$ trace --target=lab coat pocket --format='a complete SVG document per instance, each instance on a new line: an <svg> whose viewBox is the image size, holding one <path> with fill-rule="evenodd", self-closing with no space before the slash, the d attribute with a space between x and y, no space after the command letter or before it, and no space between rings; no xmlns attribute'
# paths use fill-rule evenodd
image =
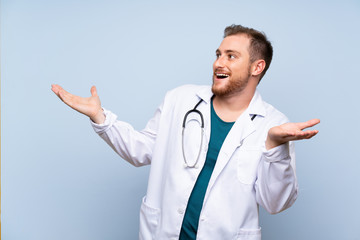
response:
<svg viewBox="0 0 360 240"><path fill-rule="evenodd" d="M141 207L140 210L140 224L139 239L142 240L146 240L155 239L156 235L156 231L158 226L160 214L160 209L154 208L147 205L146 201L146 197L144 197L142 201Z"/></svg>
<svg viewBox="0 0 360 240"><path fill-rule="evenodd" d="M261 154L261 149L258 147L240 147L237 151L236 155L237 161L237 173L239 181L244 184L248 184L249 185L254 183L256 179L257 173L257 169Z"/></svg>
<svg viewBox="0 0 360 240"><path fill-rule="evenodd" d="M235 239L238 240L261 240L261 230L260 228L258 229L240 229Z"/></svg>

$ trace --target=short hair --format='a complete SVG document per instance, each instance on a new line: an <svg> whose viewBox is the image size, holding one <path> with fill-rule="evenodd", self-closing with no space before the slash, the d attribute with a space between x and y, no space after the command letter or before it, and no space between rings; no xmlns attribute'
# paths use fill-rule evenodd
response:
<svg viewBox="0 0 360 240"><path fill-rule="evenodd" d="M252 28L245 27L241 25L237 25L233 24L233 25L226 27L224 31L224 38L233 35L239 34L243 34L247 35L250 39L249 53L250 57L250 62L252 63L257 60L262 59L264 60L266 64L264 69L260 76L259 82L265 74L270 65L272 58L273 54L273 50L272 46L270 42L267 38L264 32L258 31Z"/></svg>

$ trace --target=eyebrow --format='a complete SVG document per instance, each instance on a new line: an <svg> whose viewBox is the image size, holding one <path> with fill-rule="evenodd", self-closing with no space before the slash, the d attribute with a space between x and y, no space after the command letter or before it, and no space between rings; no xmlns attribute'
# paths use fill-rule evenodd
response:
<svg viewBox="0 0 360 240"><path fill-rule="evenodd" d="M241 55L240 52L233 50L225 50L225 53L235 53ZM222 52L218 49L216 49L216 53L220 53Z"/></svg>

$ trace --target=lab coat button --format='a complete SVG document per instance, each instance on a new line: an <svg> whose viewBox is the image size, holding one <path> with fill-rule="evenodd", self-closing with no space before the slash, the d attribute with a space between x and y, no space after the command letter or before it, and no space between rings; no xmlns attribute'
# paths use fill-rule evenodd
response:
<svg viewBox="0 0 360 240"><path fill-rule="evenodd" d="M179 207L178 212L179 214L183 214L184 212L184 210L180 208Z"/></svg>

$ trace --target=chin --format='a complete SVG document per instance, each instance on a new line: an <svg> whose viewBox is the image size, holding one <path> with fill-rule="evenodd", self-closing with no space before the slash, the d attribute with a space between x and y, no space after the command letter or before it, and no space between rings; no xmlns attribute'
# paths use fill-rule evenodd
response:
<svg viewBox="0 0 360 240"><path fill-rule="evenodd" d="M225 95L228 91L229 89L228 84L227 84L223 82L218 82L216 83L213 79L212 90L213 94L219 96Z"/></svg>
<svg viewBox="0 0 360 240"><path fill-rule="evenodd" d="M242 93L245 88L246 88L247 84L247 82L245 83L246 84L238 82L240 83L232 84L226 84L225 86L221 86L213 84L212 87L212 91L214 95L222 97L229 96Z"/></svg>
<svg viewBox="0 0 360 240"><path fill-rule="evenodd" d="M213 83L212 90L213 94L217 96L224 96L228 94L229 93L228 89L229 90L228 88L224 87L215 86Z"/></svg>

